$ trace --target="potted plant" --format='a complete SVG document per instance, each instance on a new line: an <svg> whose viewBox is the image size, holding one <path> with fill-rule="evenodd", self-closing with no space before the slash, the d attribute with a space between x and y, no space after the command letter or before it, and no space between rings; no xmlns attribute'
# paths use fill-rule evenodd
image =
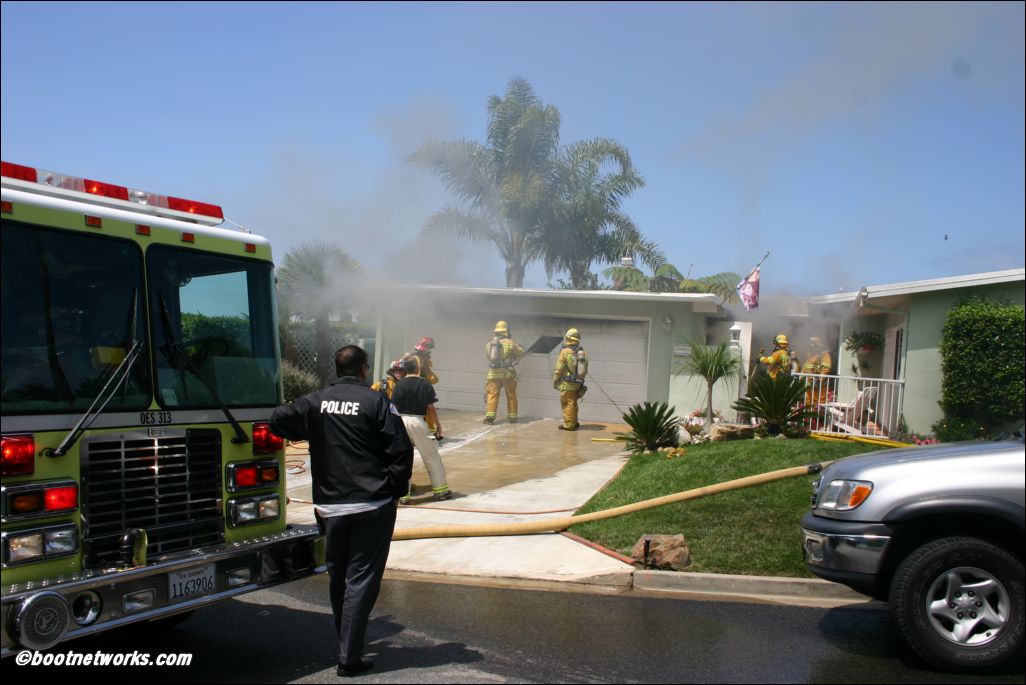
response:
<svg viewBox="0 0 1026 685"><path fill-rule="evenodd" d="M853 332L844 339L844 349L851 352L871 352L880 349L883 345L883 339L880 334L873 332Z"/></svg>

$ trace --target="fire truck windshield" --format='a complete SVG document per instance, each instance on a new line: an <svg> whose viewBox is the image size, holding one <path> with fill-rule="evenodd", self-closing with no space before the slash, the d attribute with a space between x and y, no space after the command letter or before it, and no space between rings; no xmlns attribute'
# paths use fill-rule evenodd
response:
<svg viewBox="0 0 1026 685"><path fill-rule="evenodd" d="M143 293L143 262L141 249L132 241L45 229L4 221L2 233L2 333L2 358L0 362L0 400L3 414L82 412L90 406L132 345L125 337L134 328L138 339L145 345L146 335L143 306L132 307L134 293ZM150 401L150 372L145 363L136 363L121 389L110 400L106 411L147 408ZM134 312L136 319L134 327L126 320Z"/></svg>
<svg viewBox="0 0 1026 685"><path fill-rule="evenodd" d="M31 226L5 219L2 231L2 350L0 392L3 415L78 413L88 410L132 346L131 330L142 347L141 359L130 367L128 378L104 405L103 413L149 409L152 398L167 410L210 408L249 406L275 406L279 398L274 310L273 268L271 263L163 245L151 244L144 255L140 245L132 240ZM168 337L182 348L172 356ZM161 322L161 294L168 322ZM127 321L134 311L135 325ZM182 363L182 351L190 363Z"/></svg>
<svg viewBox="0 0 1026 685"><path fill-rule="evenodd" d="M272 406L277 403L279 382L275 360L275 326L273 312L273 284L272 267L269 263L213 254L198 253L193 249L154 245L147 252L150 295L151 338L154 342L154 358L158 403L166 409L219 407L222 401L225 406ZM174 345L180 345L188 360L175 353Z"/></svg>

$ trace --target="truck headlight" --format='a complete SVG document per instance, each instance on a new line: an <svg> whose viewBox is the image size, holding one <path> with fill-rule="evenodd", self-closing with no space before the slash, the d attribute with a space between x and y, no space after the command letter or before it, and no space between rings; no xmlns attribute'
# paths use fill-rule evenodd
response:
<svg viewBox="0 0 1026 685"><path fill-rule="evenodd" d="M10 563L17 563L39 559L43 559L44 537L41 532L36 532L31 534L23 535L11 536L7 538L5 547L6 555L5 562Z"/></svg>
<svg viewBox="0 0 1026 685"><path fill-rule="evenodd" d="M822 509L836 511L848 511L856 508L866 500L872 491L873 483L867 481L847 480L833 480L822 488L817 499L817 506Z"/></svg>

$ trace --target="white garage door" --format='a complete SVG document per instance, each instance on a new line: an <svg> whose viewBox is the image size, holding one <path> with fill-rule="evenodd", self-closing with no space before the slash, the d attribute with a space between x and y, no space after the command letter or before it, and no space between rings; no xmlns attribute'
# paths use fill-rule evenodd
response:
<svg viewBox="0 0 1026 685"><path fill-rule="evenodd" d="M512 316L506 317L514 340L528 349L542 336L561 339L567 328L576 326L582 335L582 344L589 356L588 392L580 407L581 420L621 422L622 412L647 398L647 356L649 321L581 319L549 316ZM441 408L484 412L484 386L487 369L485 347L498 316L494 313L463 313L446 315L444 329L436 320L433 324L412 326L407 335L408 350L423 335L430 335L436 339L436 348L433 354L434 368L440 379L436 388ZM559 418L561 414L557 392L552 389L551 375L559 352L559 342L554 340L555 346L550 352L527 354L517 367L518 377L519 413L523 416ZM506 415L505 396L500 399L498 415L501 420Z"/></svg>

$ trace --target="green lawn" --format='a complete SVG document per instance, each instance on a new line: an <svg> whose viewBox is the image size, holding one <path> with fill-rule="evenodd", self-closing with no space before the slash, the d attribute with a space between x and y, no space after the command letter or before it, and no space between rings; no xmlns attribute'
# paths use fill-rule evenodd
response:
<svg viewBox="0 0 1026 685"><path fill-rule="evenodd" d="M662 506L615 518L573 526L571 532L629 556L634 543L645 534L684 534L689 543L692 562L687 571L718 573L811 577L804 567L801 554L800 518L809 506L813 476L802 476L714 495L692 501ZM673 493L779 469L836 459L877 449L866 444L800 440L772 440L768 439L710 443L688 447L686 456L668 460L665 454L644 454L632 457L619 476L577 513L589 513Z"/></svg>

